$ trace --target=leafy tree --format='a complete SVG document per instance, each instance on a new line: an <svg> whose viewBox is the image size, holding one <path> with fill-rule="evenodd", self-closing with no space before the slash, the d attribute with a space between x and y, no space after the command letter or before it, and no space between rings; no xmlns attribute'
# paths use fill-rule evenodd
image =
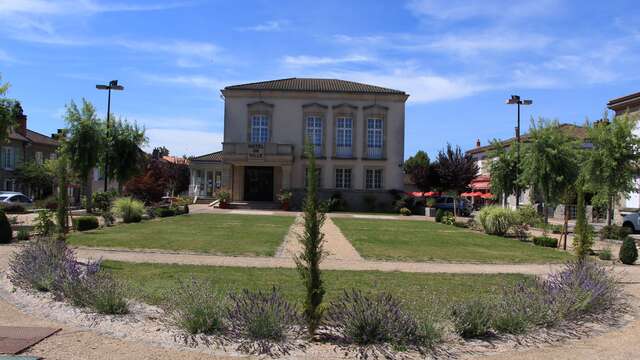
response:
<svg viewBox="0 0 640 360"><path fill-rule="evenodd" d="M568 191L574 184L579 173L578 154L578 144L567 136L565 132L560 130L558 121L551 121L540 118L537 123L532 120L529 132L529 142L524 145L522 164L522 175L523 183L527 185L535 192L542 197L545 209L545 222L548 223L548 212L545 207L557 204L558 200L567 196Z"/></svg>
<svg viewBox="0 0 640 360"><path fill-rule="evenodd" d="M429 158L426 152L420 150L413 156L412 156L403 163L403 169L405 173L409 175L412 181L418 188L422 192L430 191L438 187L439 183L438 175L436 165L435 163L431 163Z"/></svg>
<svg viewBox="0 0 640 360"><path fill-rule="evenodd" d="M504 196L505 200L509 196L515 194L517 189L519 174L515 143L508 146L508 148L497 140L492 141L492 147L495 149L487 156L493 159L490 164L491 184L490 183L492 193L500 196Z"/></svg>
<svg viewBox="0 0 640 360"><path fill-rule="evenodd" d="M16 122L16 109L15 104L18 103L11 99L5 97L10 85L9 83L2 84L0 75L0 144L4 144L7 140L8 137Z"/></svg>
<svg viewBox="0 0 640 360"><path fill-rule="evenodd" d="M585 193L582 179L579 179L576 185L577 196L576 215L576 223L574 233L574 248L577 256L581 259L585 259L589 253L593 243L593 232L587 221L585 201Z"/></svg>
<svg viewBox="0 0 640 360"><path fill-rule="evenodd" d="M144 129L140 129L136 123L132 124L125 120L117 120L113 119L109 128L104 150L103 158L108 158L108 174L109 178L116 178L120 187L135 175L137 175L143 165L144 153L139 148L147 142Z"/></svg>
<svg viewBox="0 0 640 360"><path fill-rule="evenodd" d="M608 121L605 114L604 121L598 122L587 128L589 138L593 146L587 157L585 168L590 188L608 203L608 226L612 221L614 204L623 196L637 190L634 181L637 175L637 171L640 160L640 137L633 133L637 125L638 119L627 114L615 117L612 121Z"/></svg>
<svg viewBox="0 0 640 360"><path fill-rule="evenodd" d="M94 106L83 98L82 108L80 110L72 100L66 108L66 120L68 128L68 135L64 147L65 152L68 157L70 166L78 175L85 187L84 194L87 200L87 210L91 212L92 206L92 191L91 172L98 165L104 143L104 139L103 128L96 114Z"/></svg>
<svg viewBox="0 0 640 360"><path fill-rule="evenodd" d="M471 154L464 154L459 145L453 148L451 144L447 144L447 147L439 152L437 156L437 170L442 189L453 194L456 200L454 203L454 216L457 216L456 204L460 194L468 189L471 181L477 176L479 169Z"/></svg>
<svg viewBox="0 0 640 360"><path fill-rule="evenodd" d="M155 159L161 159L165 156L169 156L170 152L169 151L166 147L162 146L160 147L155 147L152 152L152 158Z"/></svg>
<svg viewBox="0 0 640 360"><path fill-rule="evenodd" d="M20 183L25 185L35 193L35 198L42 198L47 196L52 193L56 174L50 170L53 170L46 164L39 164L34 161L23 163L16 171L16 177ZM50 160L45 161L48 163Z"/></svg>
<svg viewBox="0 0 640 360"><path fill-rule="evenodd" d="M305 228L304 233L300 238L303 248L302 253L298 255L294 259L299 273L303 281L306 291L306 296L304 304L304 315L307 325L309 336L313 338L322 318L322 303L325 291L321 277L321 273L319 265L324 255L323 246L323 241L324 235L321 231L321 227L325 220L325 213L321 207L317 195L317 177L314 151L311 145L307 145L305 150L308 158L307 185L306 198L304 204L304 218Z"/></svg>

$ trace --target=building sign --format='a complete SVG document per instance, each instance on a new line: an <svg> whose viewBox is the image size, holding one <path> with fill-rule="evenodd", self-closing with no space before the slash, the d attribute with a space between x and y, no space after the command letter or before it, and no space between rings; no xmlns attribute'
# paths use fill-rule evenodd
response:
<svg viewBox="0 0 640 360"><path fill-rule="evenodd" d="M252 160L263 160L264 158L264 144L249 144L248 147L248 158Z"/></svg>

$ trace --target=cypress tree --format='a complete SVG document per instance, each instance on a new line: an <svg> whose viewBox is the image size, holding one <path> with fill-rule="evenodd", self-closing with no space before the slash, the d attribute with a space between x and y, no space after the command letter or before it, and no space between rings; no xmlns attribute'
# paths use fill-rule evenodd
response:
<svg viewBox="0 0 640 360"><path fill-rule="evenodd" d="M58 185L57 204L57 210L56 215L58 239L63 240L66 235L68 227L68 188L67 159L65 155L61 155L58 161L57 168Z"/></svg>
<svg viewBox="0 0 640 360"><path fill-rule="evenodd" d="M638 251L636 245L635 240L628 236L624 240L619 253L619 257L622 263L628 265L633 265L638 258Z"/></svg>
<svg viewBox="0 0 640 360"><path fill-rule="evenodd" d="M322 303L325 292L319 266L324 254L323 251L323 240L324 236L320 230L325 219L325 214L320 205L317 194L317 177L315 160L315 156L311 146L306 146L305 151L308 158L307 179L307 186L306 197L304 203L304 233L300 238L303 248L302 253L298 255L294 258L299 273L306 289L306 296L304 304L304 317L306 321L309 336L313 338L322 318Z"/></svg>
<svg viewBox="0 0 640 360"><path fill-rule="evenodd" d="M0 243L5 244L10 243L12 239L12 231L11 226L7 217L3 209L0 208Z"/></svg>

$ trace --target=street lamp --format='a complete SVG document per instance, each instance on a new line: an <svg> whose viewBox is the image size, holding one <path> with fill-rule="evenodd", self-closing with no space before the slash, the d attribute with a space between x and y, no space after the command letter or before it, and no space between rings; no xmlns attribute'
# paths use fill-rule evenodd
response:
<svg viewBox="0 0 640 360"><path fill-rule="evenodd" d="M506 104L512 105L517 104L517 125L515 129L516 137L517 144L516 145L517 159L516 166L516 175L519 176L520 156L520 144L521 140L520 135L520 105L531 105L533 100L521 100L520 95L511 95L510 99L506 100ZM519 208L520 192L519 185L516 181L516 208Z"/></svg>
<svg viewBox="0 0 640 360"><path fill-rule="evenodd" d="M124 90L124 86L118 85L118 80L111 80L108 85L96 85L96 89L101 90L108 90L108 96L107 117L106 121L107 129L107 139L109 135L110 121L110 111L111 91L114 90L120 91ZM108 189L108 153L105 157L104 174L104 191L106 192Z"/></svg>

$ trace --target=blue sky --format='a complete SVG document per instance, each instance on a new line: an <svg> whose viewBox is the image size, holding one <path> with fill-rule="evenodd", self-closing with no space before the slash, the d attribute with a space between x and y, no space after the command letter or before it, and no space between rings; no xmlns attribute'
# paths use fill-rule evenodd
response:
<svg viewBox="0 0 640 360"><path fill-rule="evenodd" d="M563 122L582 123L585 118L599 119L609 99L640 90L640 24L635 1L492 0L476 1L437 0L385 1L324 1L88 0L72 1L0 0L0 74L13 85L9 95L22 101L31 129L48 134L63 126L64 105L72 99L86 98L94 103L103 117L106 110L106 93L95 90L95 85L117 78L126 88L112 97L112 108L116 114L145 125L151 146L166 145L175 155L196 155L221 149L224 106L218 91L226 85L287 77L330 77L370 83L405 90L411 95L407 104L405 156L423 148L432 155L448 142L470 149L478 138L485 144L489 139L512 136L516 109L503 103L513 93L534 100L533 106L522 108L525 128L530 116L556 118Z"/></svg>

